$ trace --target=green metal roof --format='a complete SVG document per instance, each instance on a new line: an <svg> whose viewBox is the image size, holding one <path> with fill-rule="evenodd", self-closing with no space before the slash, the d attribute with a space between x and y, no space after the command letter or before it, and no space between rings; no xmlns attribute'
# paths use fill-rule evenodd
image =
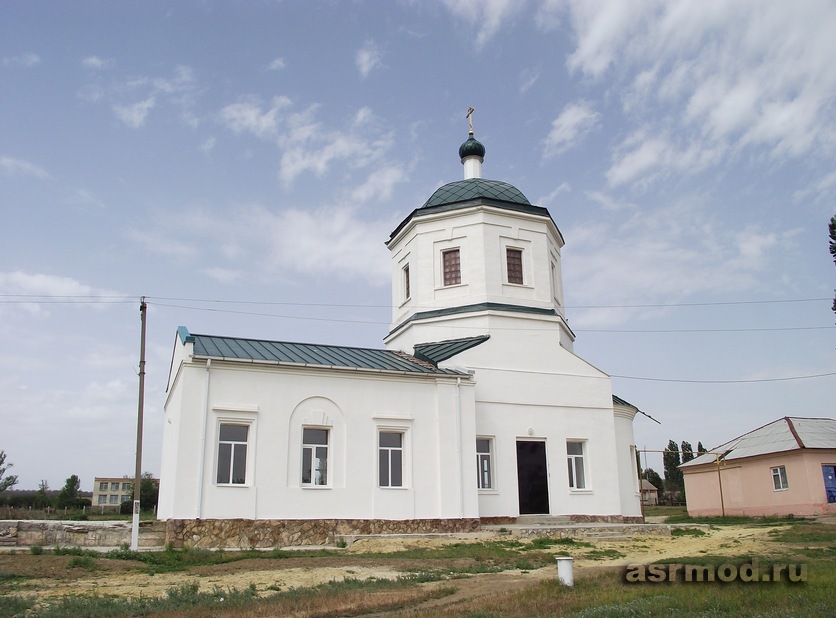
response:
<svg viewBox="0 0 836 618"><path fill-rule="evenodd" d="M390 235L387 245L413 218L475 206L484 205L548 218L553 220L549 211L545 208L531 204L525 196L515 187L505 182L481 179L469 179L449 183L436 190L423 206L412 211L395 229Z"/></svg>
<svg viewBox="0 0 836 618"><path fill-rule="evenodd" d="M464 351L479 345L489 339L490 335L481 335L472 337L428 343L418 344L414 345L414 352L416 357L431 362L434 366Z"/></svg>
<svg viewBox="0 0 836 618"><path fill-rule="evenodd" d="M178 332L183 343L192 338L194 343L193 354L198 357L241 360L270 363L286 363L310 366L331 367L425 375L429 374L462 375L462 372L448 369L439 369L411 355L399 351L327 345L272 341L230 337L191 334L183 327L179 327Z"/></svg>
<svg viewBox="0 0 836 618"><path fill-rule="evenodd" d="M481 198L485 198L525 205L532 205L520 190L508 183L500 181L477 178L463 180L449 183L437 189L425 203L423 208L472 200Z"/></svg>

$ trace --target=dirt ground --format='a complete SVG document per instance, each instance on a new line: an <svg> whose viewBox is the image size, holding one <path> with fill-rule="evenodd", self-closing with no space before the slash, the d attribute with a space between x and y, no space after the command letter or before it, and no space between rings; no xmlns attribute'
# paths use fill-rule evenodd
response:
<svg viewBox="0 0 836 618"><path fill-rule="evenodd" d="M247 559L220 565L194 567L185 572L154 574L143 572L145 565L137 562L98 558L94 571L71 565L72 556L16 554L0 554L0 573L11 573L28 577L15 582L13 594L43 598L68 595L163 596L170 588L198 581L201 590L210 591L217 587L243 589L253 586L260 593L307 587L342 579L395 578L419 567L423 570L450 567L456 560L406 560L384 555L369 559L362 554L393 552L408 548L440 546L446 543L467 542L460 539L421 538L408 540L400 539L364 539L333 556L278 559ZM575 578L600 568L655 562L668 558L695 556L703 554L760 556L774 553L780 546L769 540L769 532L779 527L755 527L725 526L708 530L704 536L638 536L628 540L594 541L594 547L557 546L545 551L558 555L575 555ZM444 603L459 601L462 594L471 597L526 585L540 579L556 577L556 566L550 566L529 572L516 570L477 575L446 583L460 588L456 594L437 601ZM582 556L592 550L617 550L623 557L592 560Z"/></svg>

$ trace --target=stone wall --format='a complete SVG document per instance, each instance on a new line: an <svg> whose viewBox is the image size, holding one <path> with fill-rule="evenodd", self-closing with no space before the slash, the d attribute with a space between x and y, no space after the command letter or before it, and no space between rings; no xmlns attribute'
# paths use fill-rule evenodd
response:
<svg viewBox="0 0 836 618"><path fill-rule="evenodd" d="M336 537L359 535L474 532L479 529L480 523L478 518L461 519L373 520L337 519L303 520L248 520L244 519L222 520L167 520L165 544L171 543L174 548L272 548L289 546L334 544Z"/></svg>
<svg viewBox="0 0 836 618"><path fill-rule="evenodd" d="M9 547L27 547L31 546L58 547L118 547L131 542L131 521L74 521L30 520L2 520L0 524L0 546ZM146 521L140 522L139 537L139 546L144 547L162 547L165 529L164 522Z"/></svg>

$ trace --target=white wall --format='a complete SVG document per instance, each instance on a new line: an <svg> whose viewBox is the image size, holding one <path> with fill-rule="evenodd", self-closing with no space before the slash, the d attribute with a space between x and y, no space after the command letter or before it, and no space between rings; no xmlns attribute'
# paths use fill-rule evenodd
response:
<svg viewBox="0 0 836 618"><path fill-rule="evenodd" d="M181 377L166 409L163 464L164 488L161 492L159 518L363 518L392 519L478 517L476 491L473 483L462 485L461 478L475 479L474 390L468 379L407 376L321 369L263 366L214 360L209 371L209 407L200 405L207 373L204 361L185 362ZM242 487L216 484L218 426L223 421L250 424L247 481ZM301 445L303 425L330 429L328 485L324 488L301 486ZM379 488L377 482L377 431L382 428L405 432L404 488ZM201 456L199 439L205 418L205 449Z"/></svg>

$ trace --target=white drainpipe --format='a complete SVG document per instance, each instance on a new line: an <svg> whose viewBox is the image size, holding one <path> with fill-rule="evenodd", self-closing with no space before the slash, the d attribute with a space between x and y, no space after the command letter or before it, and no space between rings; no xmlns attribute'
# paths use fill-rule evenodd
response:
<svg viewBox="0 0 836 618"><path fill-rule="evenodd" d="M205 456L207 423L210 409L209 393L210 385L210 377L211 359L207 359L206 368L205 390L204 401L204 413L202 416L200 447L198 470L198 478L196 508L196 513L195 517L199 519L202 518L202 501L204 481Z"/></svg>

